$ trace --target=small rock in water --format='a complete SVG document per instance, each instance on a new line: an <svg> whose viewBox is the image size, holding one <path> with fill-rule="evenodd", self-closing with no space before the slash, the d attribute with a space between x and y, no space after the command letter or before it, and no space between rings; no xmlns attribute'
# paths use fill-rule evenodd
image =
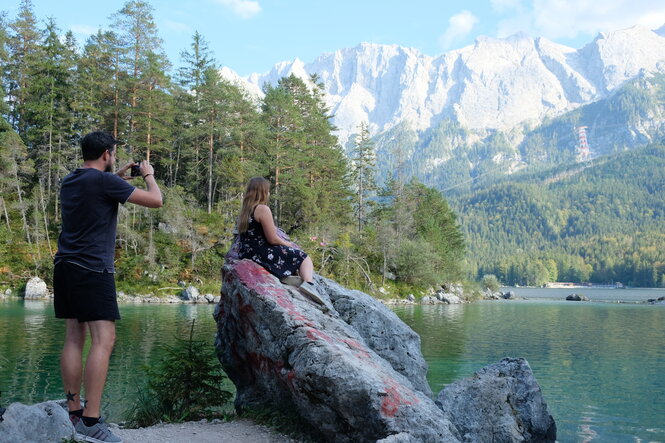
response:
<svg viewBox="0 0 665 443"><path fill-rule="evenodd" d="M502 297L507 300L513 300L517 299L516 293L513 291L510 291L503 293Z"/></svg>
<svg viewBox="0 0 665 443"><path fill-rule="evenodd" d="M571 294L565 298L567 299L565 300L572 301L587 301L591 300L587 297L581 294Z"/></svg>

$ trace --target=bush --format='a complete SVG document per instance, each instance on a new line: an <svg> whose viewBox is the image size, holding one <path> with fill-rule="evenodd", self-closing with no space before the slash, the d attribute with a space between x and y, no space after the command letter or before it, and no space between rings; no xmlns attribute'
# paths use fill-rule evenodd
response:
<svg viewBox="0 0 665 443"><path fill-rule="evenodd" d="M488 289L495 293L500 290L501 284L496 276L492 274L484 274L481 280L481 284L484 289Z"/></svg>
<svg viewBox="0 0 665 443"><path fill-rule="evenodd" d="M166 355L155 368L144 368L148 376L147 388L139 389L134 404L126 413L128 426L143 427L152 425L160 421L175 422L194 420L220 415L220 410L226 406L231 399L232 393L223 389L223 384L226 378L212 348L209 343L194 339L194 329L195 321L192 322L189 340L177 339L177 345L166 347Z"/></svg>

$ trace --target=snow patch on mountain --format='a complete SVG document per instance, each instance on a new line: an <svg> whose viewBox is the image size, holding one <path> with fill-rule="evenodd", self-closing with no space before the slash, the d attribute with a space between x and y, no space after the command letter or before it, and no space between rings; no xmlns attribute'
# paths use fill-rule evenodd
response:
<svg viewBox="0 0 665 443"><path fill-rule="evenodd" d="M250 93L261 97L264 83L276 84L279 78L293 74L309 83L310 75L316 74L324 84L326 104L333 114L333 123L339 128L338 135L343 144L356 132L361 122L367 122L372 135L387 131L402 124L416 131L424 131L447 119L472 130L507 130L523 124L537 124L547 117L553 117L606 97L628 80L648 72L665 72L665 26L653 32L641 25L600 35L580 50L555 43L543 38L534 39L524 34L519 34L503 39L480 37L472 45L434 57L425 55L412 48L366 43L322 55L313 62L305 63L298 59L277 64L267 73L240 77L227 67L221 70L222 77L245 86Z"/></svg>

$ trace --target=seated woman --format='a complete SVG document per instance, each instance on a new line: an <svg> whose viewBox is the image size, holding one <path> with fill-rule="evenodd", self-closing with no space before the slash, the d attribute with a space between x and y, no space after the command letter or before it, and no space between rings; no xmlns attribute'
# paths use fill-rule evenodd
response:
<svg viewBox="0 0 665 443"><path fill-rule="evenodd" d="M241 259L247 258L259 264L284 282L291 281L299 274L302 282L299 286L299 290L317 303L324 305L313 282L313 263L310 257L293 243L283 239L278 235L271 211L267 205L270 194L270 182L262 177L253 177L248 183L244 197L238 222L239 244L239 255Z"/></svg>

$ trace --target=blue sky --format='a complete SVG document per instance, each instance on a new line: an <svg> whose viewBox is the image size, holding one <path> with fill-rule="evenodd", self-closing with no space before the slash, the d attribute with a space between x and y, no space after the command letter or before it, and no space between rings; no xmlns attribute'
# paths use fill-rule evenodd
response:
<svg viewBox="0 0 665 443"><path fill-rule="evenodd" d="M665 24L665 0L469 0L465 1L435 0L196 0L153 0L154 16L168 57L176 67L180 62L179 53L189 47L192 35L196 30L206 39L218 63L231 68L241 75L266 72L277 62L298 58L309 63L320 54L354 46L361 42L392 44L415 48L428 55L433 56L471 44L477 36L505 37L520 31L533 36L541 36L578 49L602 31L610 31L638 24L654 29ZM101 2L86 0L33 0L34 12L41 21L53 16L61 30L72 30L80 44L99 28L109 29L109 16L122 8L125 0L108 0ZM9 21L16 16L20 0L4 0L0 10L7 12Z"/></svg>

